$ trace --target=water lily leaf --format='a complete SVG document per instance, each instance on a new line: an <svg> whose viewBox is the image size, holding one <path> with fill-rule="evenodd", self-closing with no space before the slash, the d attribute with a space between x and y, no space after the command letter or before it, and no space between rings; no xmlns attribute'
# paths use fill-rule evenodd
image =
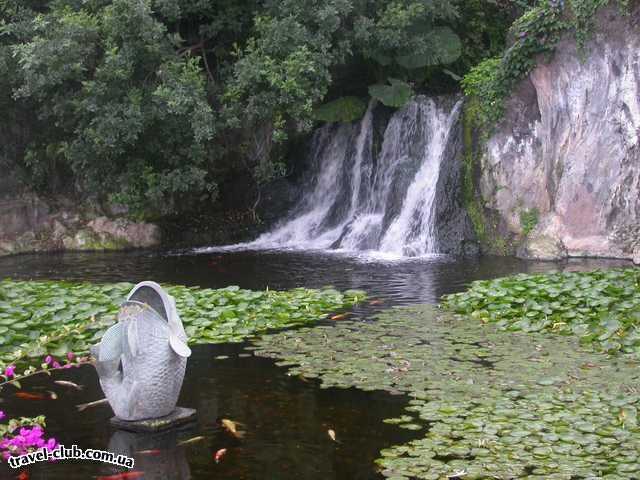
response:
<svg viewBox="0 0 640 480"><path fill-rule="evenodd" d="M32 282L3 280L0 284L0 312L0 327L4 333L0 347L0 369L9 362L15 361L14 354L21 349L26 355L43 356L48 353L61 358L69 351L86 352L90 345L99 341L106 329L115 322L118 309L133 285L128 283L105 285L49 281ZM325 317L328 312L346 309L367 296L364 292L354 290L342 293L332 288L318 290L298 289L282 292L275 291L253 292L233 286L217 290L178 286L165 286L169 293L173 296L191 342L237 342L256 332L298 324L309 323ZM87 323L86 330L74 330L73 335L65 333L64 328L73 329L95 317L96 321ZM44 334L50 339L42 342L38 339Z"/></svg>

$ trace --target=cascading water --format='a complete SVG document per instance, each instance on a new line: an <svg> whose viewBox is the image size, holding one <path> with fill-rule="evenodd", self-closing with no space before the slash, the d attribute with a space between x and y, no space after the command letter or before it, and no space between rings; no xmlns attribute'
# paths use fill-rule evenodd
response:
<svg viewBox="0 0 640 480"><path fill-rule="evenodd" d="M452 135L460 113L461 100L448 107L433 99L419 96L394 114L387 125L379 154L374 156L374 102L370 104L363 119L355 124L327 125L316 132L312 144L312 168L314 174L306 186L303 198L283 223L244 247L251 248L268 248L337 249L353 251L374 251L397 256L421 256L440 253L436 235L436 192L442 165L447 161L448 144L454 140Z"/></svg>

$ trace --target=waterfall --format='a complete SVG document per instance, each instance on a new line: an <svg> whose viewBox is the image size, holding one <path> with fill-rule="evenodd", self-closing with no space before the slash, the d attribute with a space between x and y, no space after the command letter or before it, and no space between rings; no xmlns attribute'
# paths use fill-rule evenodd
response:
<svg viewBox="0 0 640 480"><path fill-rule="evenodd" d="M289 215L271 231L243 246L250 248L330 249L352 251L371 251L394 256L422 256L440 253L437 237L436 213L437 187L442 165L447 161L448 146L458 121L462 101L450 102L419 96L392 115L384 132L381 147L375 148L374 118L375 102L371 101L363 118L358 123L326 125L315 132L310 149L311 175L305 184L302 199Z"/></svg>

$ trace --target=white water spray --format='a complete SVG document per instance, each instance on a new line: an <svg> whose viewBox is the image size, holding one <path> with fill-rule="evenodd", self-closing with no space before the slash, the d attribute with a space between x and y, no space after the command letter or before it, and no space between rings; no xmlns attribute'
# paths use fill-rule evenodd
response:
<svg viewBox="0 0 640 480"><path fill-rule="evenodd" d="M435 207L438 180L443 162L447 160L447 147L459 116L462 102L458 101L453 108L445 108L431 98L418 97L393 114L385 130L379 155L374 155L374 102L370 103L364 118L356 124L328 125L316 131L311 150L313 175L307 185L302 199L290 215L274 229L242 247L258 249L271 248L326 249L353 251L366 251L393 256L421 256L439 253L436 235Z"/></svg>

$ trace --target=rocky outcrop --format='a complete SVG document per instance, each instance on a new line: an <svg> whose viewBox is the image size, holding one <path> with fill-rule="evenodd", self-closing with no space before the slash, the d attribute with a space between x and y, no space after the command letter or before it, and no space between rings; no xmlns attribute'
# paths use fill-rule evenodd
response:
<svg viewBox="0 0 640 480"><path fill-rule="evenodd" d="M524 259L532 259L552 261L559 260L567 257L567 251L566 247L560 239L541 233L540 230L527 235L527 236L517 250L517 257Z"/></svg>
<svg viewBox="0 0 640 480"><path fill-rule="evenodd" d="M463 173L463 158L464 150L462 121L461 114L451 127L448 142L443 153L444 160L441 164L437 182L434 202L435 232L439 252L459 256L477 255L480 251L471 222L463 204ZM440 97L438 101L450 103L449 109L453 109L453 103L457 102L459 98Z"/></svg>
<svg viewBox="0 0 640 480"><path fill-rule="evenodd" d="M135 248L144 248L156 246L160 243L160 229L155 225L147 223L133 222L122 218L114 219L110 219L104 216L102 216L92 220L87 224L88 230L93 232L102 242L111 241Z"/></svg>
<svg viewBox="0 0 640 480"><path fill-rule="evenodd" d="M544 257L581 256L632 258L640 245L640 10L624 15L614 8L599 12L596 28L584 51L579 53L572 35L568 35L560 42L552 59L546 64L542 58L529 77L519 85L508 104L506 118L487 142L481 168L480 190L485 206L498 217L506 235L512 235L521 244L520 255L527 257ZM528 238L523 220L532 211L536 212L535 238Z"/></svg>
<svg viewBox="0 0 640 480"><path fill-rule="evenodd" d="M132 221L124 218L111 218L100 216L94 211L75 208L68 202L58 200L55 206L50 205L34 194L24 194L13 197L6 197L0 201L0 256L19 253L68 250L107 250L154 247L160 245L161 235L159 227L153 224Z"/></svg>

